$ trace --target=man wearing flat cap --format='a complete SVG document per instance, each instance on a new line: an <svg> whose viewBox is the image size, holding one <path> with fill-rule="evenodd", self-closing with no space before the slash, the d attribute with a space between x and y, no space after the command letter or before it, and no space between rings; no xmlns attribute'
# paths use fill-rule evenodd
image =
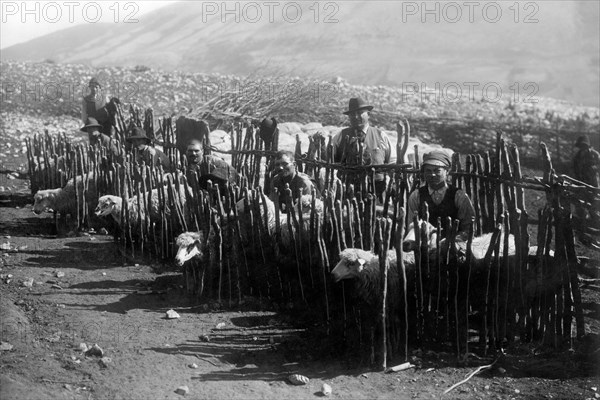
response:
<svg viewBox="0 0 600 400"><path fill-rule="evenodd" d="M393 154L393 147L387 134L369 124L369 113L374 108L359 97L349 99L349 109L343 113L349 117L350 127L344 129L332 138L334 161L346 165L378 165L391 163ZM385 174L378 171L375 175L374 187L378 199L382 201L386 185ZM345 184L353 184L358 188L364 180L364 173L346 173Z"/></svg>
<svg viewBox="0 0 600 400"><path fill-rule="evenodd" d="M433 226L437 226L437 219L441 218L443 231L445 231L446 217L451 217L453 221L457 218L460 222L458 230L457 241L465 241L468 237L472 217L476 214L472 204L466 193L447 182L448 172L451 166L450 156L443 150L435 150L423 155L422 170L426 184L412 192L409 197L407 206L409 222L409 230L415 211L419 214L420 219L424 219L424 204L428 204L429 221Z"/></svg>
<svg viewBox="0 0 600 400"><path fill-rule="evenodd" d="M575 145L578 149L573 161L574 173L574 177L578 180L594 187L600 187L600 155L596 150L591 147L589 138L586 134L578 137ZM584 200L590 203L592 206L590 210L590 216L594 224L600 223L600 203L592 196L585 196ZM576 215L584 222L586 218L586 209L578 205L576 208Z"/></svg>
<svg viewBox="0 0 600 400"><path fill-rule="evenodd" d="M151 165L153 162L157 167L160 163L165 171L171 169L171 163L169 157L159 149L151 146L151 139L146 134L145 130L139 127L134 127L131 135L126 140L131 144L136 156L135 159L140 165L143 161L147 165Z"/></svg>

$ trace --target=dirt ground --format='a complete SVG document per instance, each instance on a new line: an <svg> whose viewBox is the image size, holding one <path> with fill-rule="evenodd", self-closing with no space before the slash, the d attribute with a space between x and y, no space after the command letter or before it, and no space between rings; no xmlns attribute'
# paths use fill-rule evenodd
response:
<svg viewBox="0 0 600 400"><path fill-rule="evenodd" d="M182 397L175 391L183 385L190 390L184 397L199 399L300 399L322 397L321 387L324 382L332 387L331 399L433 399L591 399L600 397L600 320L600 288L595 281L582 286L587 337L556 350L521 344L512 345L495 365L444 395L444 391L481 366L492 363L498 355L470 357L468 363L459 364L450 350L411 349L409 360L417 367L394 373L384 373L350 356L322 352L323 345L336 338L320 338L288 314L274 311L268 306L249 299L244 309L226 310L211 303L193 302L186 296L180 273L172 267L156 265L124 255L109 235L86 233L71 237L57 237L52 234L53 222L51 214L36 216L30 210L27 196L13 197L0 208L1 304L0 399L174 399ZM295 386L287 381L289 374L301 374L311 379L307 385ZM104 351L104 357L83 354L81 343L91 346L96 344ZM166 311L172 309L181 316L177 319L166 319ZM392 360L388 365L404 363L403 359Z"/></svg>

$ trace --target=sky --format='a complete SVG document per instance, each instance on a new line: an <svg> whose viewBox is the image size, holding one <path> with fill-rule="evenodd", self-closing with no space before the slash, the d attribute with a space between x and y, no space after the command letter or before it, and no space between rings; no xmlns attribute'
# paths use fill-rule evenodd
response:
<svg viewBox="0 0 600 400"><path fill-rule="evenodd" d="M74 1L70 0L60 1L10 1L0 0L0 49L24 42L49 33L84 23L104 22L123 23L132 22L136 19L142 18L144 14L169 4L174 1Z"/></svg>

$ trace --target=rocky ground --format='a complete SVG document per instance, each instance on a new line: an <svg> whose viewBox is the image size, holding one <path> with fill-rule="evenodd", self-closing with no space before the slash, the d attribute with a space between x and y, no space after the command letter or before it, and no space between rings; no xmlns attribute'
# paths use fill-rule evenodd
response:
<svg viewBox="0 0 600 400"><path fill-rule="evenodd" d="M269 399L322 397L322 383L332 386L331 398L346 399L396 398L519 399L591 399L600 397L600 297L598 253L577 243L578 254L590 259L580 268L586 328L586 337L552 348L516 343L508 347L505 355L480 353L475 345L467 363L458 363L450 348L411 348L408 360L414 367L400 372L383 373L352 352L333 352L337 338L319 337L293 313L249 297L241 308L231 309L185 295L181 275L173 266L131 257L114 244L112 237L88 231L68 238L52 235L52 215L33 215L23 140L46 129L53 134L64 132L74 141L86 140L78 130L77 107L64 103L6 103L3 98L0 132L0 258L1 341L0 346L0 399L144 399L189 397L194 398ZM81 66L2 64L3 83L8 70L15 81L39 77L40 71L61 80L70 73L84 81L94 72L141 76L144 83L156 78L157 71L94 70ZM172 74L148 91L158 96L162 87L172 90L165 82L193 85L194 77ZM168 92L164 100L173 111L187 103L188 98ZM527 199L528 210L537 210L545 204L543 193L533 193ZM585 114L579 107L556 107L567 121ZM299 126L315 120L332 126L342 122L297 115ZM477 367L496 363L444 395L445 391L476 371ZM295 373L310 378L306 385L293 385L288 378ZM443 107L423 109L419 112L443 113ZM406 362L403 357L389 361L389 366ZM167 319L168 310L174 310L180 318ZM528 175L539 175L541 171L527 170ZM389 89L368 89L393 94ZM86 350L96 344L101 350Z"/></svg>
<svg viewBox="0 0 600 400"><path fill-rule="evenodd" d="M228 309L186 297L180 273L168 266L158 265L150 260L133 259L118 248L110 236L87 232L75 237L59 238L52 235L52 218L34 216L26 206L3 208L0 218L0 245L2 249L0 277L2 335L0 349L1 399L138 399L179 398L178 388L186 386L190 398L264 398L271 399L320 397L322 384L327 383L333 390L330 398L347 399L396 398L517 399L592 399L599 396L600 288L595 282L582 286L587 335L583 340L553 348L524 344L514 344L506 349L506 356L473 354L466 364L458 364L451 349L412 349L408 360L414 367L403 371L386 374L362 361L352 352L340 354L327 351L327 343L335 343L336 338L316 337L310 328L291 314L250 298L239 309ZM496 364L444 396L443 392L483 365L488 365L498 358ZM287 380L291 374L299 374L311 379L306 385L296 386ZM96 343L103 353L85 352ZM596 266L580 276L587 278L598 271ZM174 310L180 318L167 319L168 310ZM396 358L389 363L395 365L405 362L405 358Z"/></svg>

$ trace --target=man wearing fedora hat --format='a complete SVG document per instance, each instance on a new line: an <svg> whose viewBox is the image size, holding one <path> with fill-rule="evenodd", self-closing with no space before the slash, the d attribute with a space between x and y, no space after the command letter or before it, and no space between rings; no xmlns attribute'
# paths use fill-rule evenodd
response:
<svg viewBox="0 0 600 400"><path fill-rule="evenodd" d="M186 161L187 159L186 176L189 182L193 182L194 175L197 175L200 189L207 189L209 180L214 184L219 186L220 193L224 193L227 188L227 182L233 184L238 182L239 175L237 171L223 159L210 154L204 154L204 149L203 144L200 140L194 139L186 145Z"/></svg>
<svg viewBox="0 0 600 400"><path fill-rule="evenodd" d="M112 138L105 134L99 131L102 127L95 118L89 117L86 122L86 124L79 131L87 132L89 140L91 146L101 146L106 147L113 156L118 157L116 160L121 160L117 144Z"/></svg>
<svg viewBox="0 0 600 400"><path fill-rule="evenodd" d="M462 190L455 187L447 182L448 172L451 166L450 156L443 150L434 150L423 155L422 170L426 184L412 192L409 197L407 207L408 227L406 231L410 230L414 214L418 212L419 218L424 219L425 204L427 204L429 213L429 221L433 226L437 226L438 218L441 218L443 232L445 232L447 217L461 221L458 230L457 241L465 241L468 237L471 221L475 214L474 208L467 194Z"/></svg>
<svg viewBox="0 0 600 400"><path fill-rule="evenodd" d="M160 150L150 145L151 144L151 140L143 129L139 127L134 127L131 135L126 139L133 147L135 154L135 159L140 165L143 161L146 165L150 165L153 163L157 165L161 164L165 170L171 169L171 163L167 155Z"/></svg>
<svg viewBox="0 0 600 400"><path fill-rule="evenodd" d="M374 108L359 97L349 99L349 109L343 113L349 117L350 127L344 129L334 136L332 140L334 161L346 165L374 165L387 164L392 161L393 147L387 134L369 124L369 113ZM374 187L377 197L381 202L386 187L385 174L378 171L375 175ZM354 184L358 189L364 181L365 173L345 173L345 184Z"/></svg>
<svg viewBox="0 0 600 400"><path fill-rule="evenodd" d="M574 177L578 180L594 187L600 187L600 155L596 150L591 147L589 138L586 134L578 137L575 146L578 150L573 160L574 173ZM600 202L596 200L593 195L586 195L584 199L591 203L590 216L594 224L600 223ZM582 206L576 205L576 215L585 222L586 210Z"/></svg>

